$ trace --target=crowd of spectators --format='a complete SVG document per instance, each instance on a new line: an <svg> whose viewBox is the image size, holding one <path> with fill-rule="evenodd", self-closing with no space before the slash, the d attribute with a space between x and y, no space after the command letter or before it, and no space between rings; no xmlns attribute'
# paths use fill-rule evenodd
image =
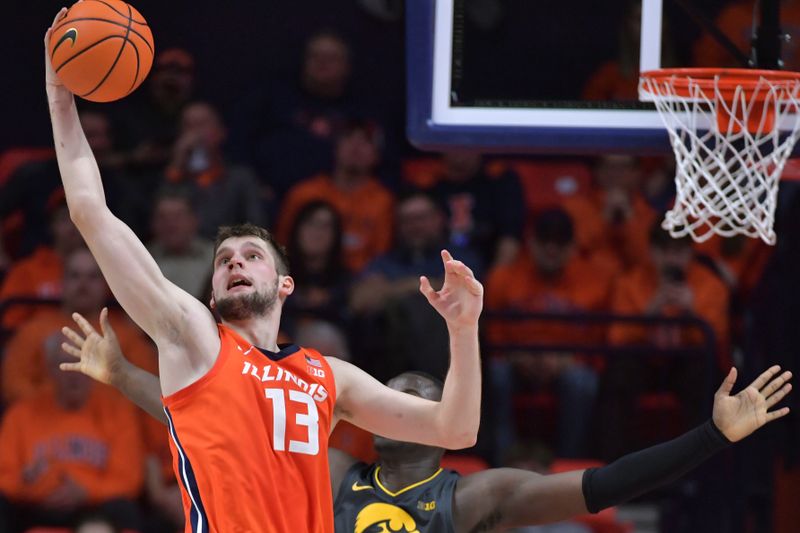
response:
<svg viewBox="0 0 800 533"><path fill-rule="evenodd" d="M158 53L150 78L137 96L110 106L81 106L81 122L100 166L109 206L145 243L166 277L203 302L209 299L212 245L217 226L249 221L270 228L287 249L297 289L284 308L281 337L350 360L383 381L405 370L422 370L443 378L449 361L446 326L417 290L421 274L439 285L444 276L439 251L445 248L473 269L486 288L483 336L487 414L477 453L492 464L509 464L511 451L535 439L561 457L610 459L703 420L712 382L732 364L759 367L746 359L753 342L752 309L765 306L779 276L790 270L793 254L752 240L716 238L700 245L667 236L659 223L672 198L670 159L613 154L564 160L490 156L462 150L423 155L396 141L397 124L365 105L350 90L353 51L341 35L327 29L307 39L299 78L283 80L245 101L229 124L212 102L196 98L195 61L188 50L173 48ZM3 414L0 430L0 514L59 524L81 522L78 531L133 530L176 531L182 519L180 497L172 474L165 430L109 388L56 369L69 357L60 350L61 330L77 311L96 323L102 307L111 302L110 318L126 356L139 367L157 372L155 348L113 303L98 267L69 218L54 156L37 151L0 180L0 335ZM586 86L586 98L629 99L637 75L625 31L619 60L602 66ZM331 440L364 457L370 447L354 428L345 428ZM555 182L573 184L539 195L537 173L563 167ZM641 431L642 420L669 420L658 432ZM737 24L738 10L722 13L722 24ZM795 205L792 189L783 194L786 213ZM699 52L714 53L714 46L698 43Z"/></svg>

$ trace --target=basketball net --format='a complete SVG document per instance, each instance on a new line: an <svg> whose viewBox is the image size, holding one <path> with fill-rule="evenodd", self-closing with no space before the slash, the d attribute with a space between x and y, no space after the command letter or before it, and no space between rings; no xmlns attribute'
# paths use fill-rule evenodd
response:
<svg viewBox="0 0 800 533"><path fill-rule="evenodd" d="M697 242L703 242L715 235L730 237L738 234L760 238L769 244L775 244L776 237L773 227L779 179L800 132L800 75L773 79L757 71L694 69L664 69L642 73L639 90L653 101L668 131L676 162L676 198L674 206L666 215L662 225L674 237L690 236Z"/></svg>

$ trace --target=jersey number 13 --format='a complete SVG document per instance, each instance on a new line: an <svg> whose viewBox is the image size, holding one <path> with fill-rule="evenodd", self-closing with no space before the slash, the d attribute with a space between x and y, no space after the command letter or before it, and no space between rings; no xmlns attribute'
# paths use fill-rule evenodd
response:
<svg viewBox="0 0 800 533"><path fill-rule="evenodd" d="M288 440L288 452L300 453L311 455L317 455L319 450L319 417L317 407L311 396L301 391L272 388L265 388L265 395L272 402L273 420L273 447L275 451L286 451L286 395L288 391L288 401L306 405L305 413L298 411L295 416L294 425L307 427L308 441Z"/></svg>

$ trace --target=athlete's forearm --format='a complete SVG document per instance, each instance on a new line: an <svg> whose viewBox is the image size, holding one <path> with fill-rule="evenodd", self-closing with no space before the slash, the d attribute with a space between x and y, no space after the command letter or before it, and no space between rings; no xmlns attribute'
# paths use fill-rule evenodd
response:
<svg viewBox="0 0 800 533"><path fill-rule="evenodd" d="M74 220L78 220L83 211L105 206L105 197L99 170L96 161L82 129L73 96L65 90L48 89L48 99L55 147L59 169L69 208Z"/></svg>
<svg viewBox="0 0 800 533"><path fill-rule="evenodd" d="M625 456L606 466L585 470L583 477L583 493L587 509L594 514L605 508L617 505L679 478L731 443L713 423L710 419L704 424L672 440Z"/></svg>
<svg viewBox="0 0 800 533"><path fill-rule="evenodd" d="M112 372L111 385L121 392L124 396L151 416L166 425L167 421L161 400L161 391L158 377L126 361L122 361L118 368Z"/></svg>
<svg viewBox="0 0 800 533"><path fill-rule="evenodd" d="M437 423L439 427L439 433L447 444L448 448L454 449L472 447L476 441L480 421L481 383L480 355L477 323L474 327L448 328L450 342L450 366L445 380L441 402L438 405Z"/></svg>

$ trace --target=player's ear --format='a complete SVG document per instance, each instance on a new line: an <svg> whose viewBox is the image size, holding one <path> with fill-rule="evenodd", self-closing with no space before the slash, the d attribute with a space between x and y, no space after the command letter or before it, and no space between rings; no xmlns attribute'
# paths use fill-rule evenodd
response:
<svg viewBox="0 0 800 533"><path fill-rule="evenodd" d="M279 294L285 298L286 297L293 293L295 286L293 278L290 276L284 276L280 275L279 278Z"/></svg>
<svg viewBox="0 0 800 533"><path fill-rule="evenodd" d="M216 306L215 298L214 297L212 292L209 303L210 309L214 310Z"/></svg>

